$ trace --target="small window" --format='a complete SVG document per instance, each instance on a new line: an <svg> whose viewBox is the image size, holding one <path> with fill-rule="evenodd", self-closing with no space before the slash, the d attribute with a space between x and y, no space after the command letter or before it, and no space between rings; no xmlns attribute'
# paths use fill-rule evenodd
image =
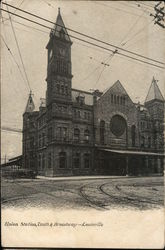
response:
<svg viewBox="0 0 165 250"><path fill-rule="evenodd" d="M111 103L113 103L113 94L111 94Z"/></svg>
<svg viewBox="0 0 165 250"><path fill-rule="evenodd" d="M142 148L145 147L145 137L143 136L141 136L141 146Z"/></svg>
<svg viewBox="0 0 165 250"><path fill-rule="evenodd" d="M116 105L116 95L114 95L114 102Z"/></svg>
<svg viewBox="0 0 165 250"><path fill-rule="evenodd" d="M148 148L151 148L151 137L148 137Z"/></svg>
<svg viewBox="0 0 165 250"><path fill-rule="evenodd" d="M66 152L60 152L59 155L59 168L66 168L67 166L67 161Z"/></svg>
<svg viewBox="0 0 165 250"><path fill-rule="evenodd" d="M90 133L88 129L87 128L84 132L85 142L89 142Z"/></svg>
<svg viewBox="0 0 165 250"><path fill-rule="evenodd" d="M77 117L80 118L81 116L79 109L77 112Z"/></svg>
<svg viewBox="0 0 165 250"><path fill-rule="evenodd" d="M85 155L84 153L84 167L85 169L89 169L90 167L90 154L86 153Z"/></svg>
<svg viewBox="0 0 165 250"><path fill-rule="evenodd" d="M74 168L80 168L80 153L75 153L73 161Z"/></svg>
<svg viewBox="0 0 165 250"><path fill-rule="evenodd" d="M48 155L48 168L51 168L52 160L52 158L51 151Z"/></svg>
<svg viewBox="0 0 165 250"><path fill-rule="evenodd" d="M120 98L120 104L121 106L123 102L122 101L122 95Z"/></svg>
<svg viewBox="0 0 165 250"><path fill-rule="evenodd" d="M79 141L80 139L80 130L76 128L74 130L74 141Z"/></svg>
<svg viewBox="0 0 165 250"><path fill-rule="evenodd" d="M100 143L103 144L104 144L104 143L105 137L104 139L105 135L105 121L101 120L100 123Z"/></svg>
<svg viewBox="0 0 165 250"><path fill-rule="evenodd" d="M117 96L117 104L119 104L119 96Z"/></svg>

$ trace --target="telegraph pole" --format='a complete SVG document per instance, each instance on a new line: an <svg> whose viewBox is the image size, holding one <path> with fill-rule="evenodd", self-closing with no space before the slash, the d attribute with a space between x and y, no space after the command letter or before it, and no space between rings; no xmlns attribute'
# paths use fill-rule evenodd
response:
<svg viewBox="0 0 165 250"><path fill-rule="evenodd" d="M159 1L155 6L154 8L155 12L154 16L153 14L150 14L151 17L152 15L155 19L155 20L154 24L158 24L160 27L165 28L164 19L165 14L164 5L165 5L164 1Z"/></svg>

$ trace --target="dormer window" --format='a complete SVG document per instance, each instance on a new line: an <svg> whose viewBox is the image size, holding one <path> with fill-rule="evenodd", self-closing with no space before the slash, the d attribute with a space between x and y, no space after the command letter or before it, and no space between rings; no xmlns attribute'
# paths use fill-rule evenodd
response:
<svg viewBox="0 0 165 250"><path fill-rule="evenodd" d="M79 95L79 97L78 95L76 99L77 101L80 105L86 104L85 103L85 96Z"/></svg>
<svg viewBox="0 0 165 250"><path fill-rule="evenodd" d="M65 37L65 33L63 29L61 29L59 33L60 38L64 39Z"/></svg>

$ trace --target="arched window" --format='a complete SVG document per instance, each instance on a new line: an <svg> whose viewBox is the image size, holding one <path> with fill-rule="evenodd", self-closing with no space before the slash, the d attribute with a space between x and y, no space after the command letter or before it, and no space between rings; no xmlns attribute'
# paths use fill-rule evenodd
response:
<svg viewBox="0 0 165 250"><path fill-rule="evenodd" d="M60 88L59 84L56 85L57 89L57 93L60 93Z"/></svg>
<svg viewBox="0 0 165 250"><path fill-rule="evenodd" d="M113 94L111 94L111 103L113 103Z"/></svg>
<svg viewBox="0 0 165 250"><path fill-rule="evenodd" d="M81 117L80 112L78 109L77 113L77 117L80 118Z"/></svg>
<svg viewBox="0 0 165 250"><path fill-rule="evenodd" d="M45 154L43 152L42 161L42 169L46 168L45 167Z"/></svg>
<svg viewBox="0 0 165 250"><path fill-rule="evenodd" d="M103 144L104 144L104 140L105 130L105 121L101 120L103 121L100 121L100 143Z"/></svg>
<svg viewBox="0 0 165 250"><path fill-rule="evenodd" d="M122 95L120 98L120 105L122 105L123 104L122 99Z"/></svg>
<svg viewBox="0 0 165 250"><path fill-rule="evenodd" d="M74 131L74 141L79 141L80 139L80 130L77 128L75 128Z"/></svg>
<svg viewBox="0 0 165 250"><path fill-rule="evenodd" d="M61 85L61 93L64 94L64 87L65 86Z"/></svg>
<svg viewBox="0 0 165 250"><path fill-rule="evenodd" d="M51 152L49 152L48 157L48 168L51 168L52 161L52 157Z"/></svg>
<svg viewBox="0 0 165 250"><path fill-rule="evenodd" d="M123 98L123 105L125 105L125 100L126 100L124 96Z"/></svg>
<svg viewBox="0 0 165 250"><path fill-rule="evenodd" d="M135 125L132 125L131 130L132 146L134 147L135 145L136 129Z"/></svg>
<svg viewBox="0 0 165 250"><path fill-rule="evenodd" d="M148 137L148 148L151 148L151 137Z"/></svg>
<svg viewBox="0 0 165 250"><path fill-rule="evenodd" d="M38 158L38 168L40 171L41 167L41 155L39 153Z"/></svg>
<svg viewBox="0 0 165 250"><path fill-rule="evenodd" d="M119 96L117 96L117 104L119 104Z"/></svg>
<svg viewBox="0 0 165 250"><path fill-rule="evenodd" d="M77 151L74 155L73 163L74 167L75 168L79 168L80 166L80 153L77 153Z"/></svg>
<svg viewBox="0 0 165 250"><path fill-rule="evenodd" d="M67 166L67 161L66 152L60 152L59 155L59 168L66 168Z"/></svg>
<svg viewBox="0 0 165 250"><path fill-rule="evenodd" d="M116 105L116 95L114 95L114 102Z"/></svg>
<svg viewBox="0 0 165 250"><path fill-rule="evenodd" d="M145 137L143 136L141 136L141 146L142 148L145 147Z"/></svg>
<svg viewBox="0 0 165 250"><path fill-rule="evenodd" d="M84 132L85 142L89 142L90 133L88 129L87 128Z"/></svg>
<svg viewBox="0 0 165 250"><path fill-rule="evenodd" d="M90 154L89 153L85 153L84 156L84 168L89 169L90 167Z"/></svg>

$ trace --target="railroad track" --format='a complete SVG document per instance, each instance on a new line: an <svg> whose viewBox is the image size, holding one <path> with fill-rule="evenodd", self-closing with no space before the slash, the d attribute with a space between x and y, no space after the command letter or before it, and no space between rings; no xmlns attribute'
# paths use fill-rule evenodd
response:
<svg viewBox="0 0 165 250"><path fill-rule="evenodd" d="M109 210L104 206L106 205L100 202L101 201L96 201L92 200L90 196L86 194L85 189L86 188L88 188L86 187L90 185L88 184L86 185L84 185L79 188L79 194L82 198L83 197L84 200L88 202L89 206L90 206L97 209L102 210Z"/></svg>
<svg viewBox="0 0 165 250"><path fill-rule="evenodd" d="M128 193L123 191L120 187L120 185L114 185L114 188L120 193L124 194L128 196L129 195L129 197L118 197L109 193L110 192L105 191L104 187L108 184L109 184L109 182L107 183L103 183L99 188L102 192L103 193L113 199L118 202L121 202L126 204L129 205L129 202L133 202L135 206L136 205L139 205L139 203L144 203L156 205L159 205L157 201L149 199L149 200L142 196L139 196L134 194L128 194ZM162 202L162 200L158 201L161 202Z"/></svg>

